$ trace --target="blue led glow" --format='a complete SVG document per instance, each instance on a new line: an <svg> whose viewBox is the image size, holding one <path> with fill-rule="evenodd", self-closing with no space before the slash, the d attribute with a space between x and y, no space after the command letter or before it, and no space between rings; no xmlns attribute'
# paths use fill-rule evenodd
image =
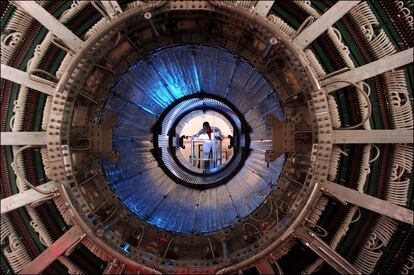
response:
<svg viewBox="0 0 414 275"><path fill-rule="evenodd" d="M125 243L121 245L121 248L124 252L129 253L130 253L129 247L131 246L127 243Z"/></svg>
<svg viewBox="0 0 414 275"><path fill-rule="evenodd" d="M195 63L193 63L191 67L192 67L193 74L195 78L195 83L196 87L195 89L196 91L200 91L200 86L198 74L197 69Z"/></svg>
<svg viewBox="0 0 414 275"><path fill-rule="evenodd" d="M262 204L274 186L269 178L276 180L280 174L284 157L272 163L268 169L264 164L261 172L264 178L249 176L254 180L244 181L249 175L241 173L225 185L203 191L191 189L175 183L160 169L151 152L151 128L157 117L174 101L187 95L202 92L214 94L228 99L244 114L259 104L274 104L272 111L278 118L282 117L280 107L276 100L269 103L268 92L274 90L254 67L227 50L205 45L179 45L158 50L132 66L116 80L115 84L102 112L102 119L114 116L118 118L118 124L113 130L113 150L119 153L119 160L114 163L104 158L100 160L107 182L125 206L146 222L162 229L185 233L207 233L221 230L248 216L255 209ZM262 196L255 196L245 205L243 200L253 192L266 193ZM261 152L266 148L260 148L255 154L254 149L249 158L265 158ZM128 254L129 244L125 243L120 247ZM246 167L250 166L247 160Z"/></svg>

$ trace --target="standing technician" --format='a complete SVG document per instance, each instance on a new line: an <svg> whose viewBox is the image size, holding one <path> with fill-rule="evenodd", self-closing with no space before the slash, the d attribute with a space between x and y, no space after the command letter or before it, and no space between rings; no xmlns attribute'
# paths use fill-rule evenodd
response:
<svg viewBox="0 0 414 275"><path fill-rule="evenodd" d="M203 129L200 130L195 136L199 140L203 140L203 153L204 165L204 169L208 169L210 166L210 161L212 158L212 154L217 154L217 140L222 140L225 138L224 137L219 129L215 127L212 128L209 123L210 122L205 121L203 124Z"/></svg>

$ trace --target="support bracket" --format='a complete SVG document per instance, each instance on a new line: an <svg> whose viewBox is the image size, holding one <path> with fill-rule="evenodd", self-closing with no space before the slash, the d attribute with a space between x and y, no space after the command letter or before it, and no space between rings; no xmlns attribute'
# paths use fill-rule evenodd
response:
<svg viewBox="0 0 414 275"><path fill-rule="evenodd" d="M51 199L57 195L57 193L47 194L43 194L36 191L32 189L30 189L20 193L7 197L1 200L1 214L3 214L24 206L27 205L32 205L33 207L39 205L39 204ZM57 188L54 182L51 181L38 186L36 187L46 192L52 192Z"/></svg>
<svg viewBox="0 0 414 275"><path fill-rule="evenodd" d="M334 250L327 244L308 228L304 227L300 227L295 230L294 237L301 239L304 243L309 248L322 259L341 274L361 274L358 270L338 253Z"/></svg>
<svg viewBox="0 0 414 275"><path fill-rule="evenodd" d="M321 189L329 194L333 194L333 196L341 201L349 202L350 203L389 217L399 221L413 225L414 223L414 214L413 210L400 206L385 200L380 199L370 195L362 193L356 190L331 182L322 182L321 185Z"/></svg>
<svg viewBox="0 0 414 275"><path fill-rule="evenodd" d="M78 244L81 239L85 237L85 234L78 225L74 225L49 247L45 250L31 262L26 265L18 274L40 274L44 270L54 261L68 250L72 248L76 244Z"/></svg>
<svg viewBox="0 0 414 275"><path fill-rule="evenodd" d="M265 123L267 127L271 128L272 132L272 150L267 150L265 153L265 160L267 163L275 161L282 153L293 152L295 148L294 141L294 128L293 124L289 123L284 123L280 121L272 115L267 115Z"/></svg>

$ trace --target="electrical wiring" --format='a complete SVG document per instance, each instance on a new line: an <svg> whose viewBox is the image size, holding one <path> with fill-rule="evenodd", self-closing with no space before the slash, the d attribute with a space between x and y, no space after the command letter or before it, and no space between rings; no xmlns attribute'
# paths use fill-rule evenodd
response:
<svg viewBox="0 0 414 275"><path fill-rule="evenodd" d="M54 191L44 191L38 188L29 182L22 174L18 166L18 162L16 161L22 152L27 149L35 147L35 146L30 145L26 145L18 149L14 154L14 159L15 161L13 163L13 169L17 176L28 186L32 189L42 194L49 195L54 194Z"/></svg>
<svg viewBox="0 0 414 275"><path fill-rule="evenodd" d="M356 91L360 92L360 93L365 99L367 111L367 115L363 118L361 122L356 125L342 128L345 129L355 129L359 128L365 124L365 122L367 122L371 116L372 111L372 107L371 102L369 98L365 92L357 85L354 83L350 82L346 80L337 79L333 79L327 83L325 84L328 85L335 83L342 82L346 83L355 87Z"/></svg>

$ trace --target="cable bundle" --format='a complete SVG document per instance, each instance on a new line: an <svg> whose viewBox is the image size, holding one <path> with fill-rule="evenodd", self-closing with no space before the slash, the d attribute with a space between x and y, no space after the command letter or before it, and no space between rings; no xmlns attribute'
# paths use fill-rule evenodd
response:
<svg viewBox="0 0 414 275"><path fill-rule="evenodd" d="M349 13L349 14L359 27L361 32L368 41L371 41L374 35L374 33L373 26L377 26L379 23L376 17L369 6L370 5L366 2L361 2L361 3L354 7Z"/></svg>
<svg viewBox="0 0 414 275"><path fill-rule="evenodd" d="M311 7L311 1L293 1L294 5L295 4L304 11L308 14L312 16L316 19L320 17L320 15L315 9Z"/></svg>
<svg viewBox="0 0 414 275"><path fill-rule="evenodd" d="M60 22L65 23L66 23L72 19L77 15L90 4L90 1L73 1L69 9L65 10L62 14L59 19Z"/></svg>
<svg viewBox="0 0 414 275"><path fill-rule="evenodd" d="M353 205L347 212L344 219L336 230L329 244L333 249L336 249L341 240L344 238L349 230L351 224L356 222L360 219L361 215L359 207ZM357 187L357 191L363 192L364 186L366 182L367 177L370 172L369 164L371 163L370 156L372 145L366 145L363 150L363 153L361 163L361 167ZM302 271L302 274L307 274L315 272L318 270L324 261L320 259L318 259L308 266ZM337 147L333 147L333 152L334 150L336 156L340 156L341 150ZM317 221L314 216L310 215L311 221L316 223ZM326 200L325 207L329 199L322 196L321 200L324 199ZM314 211L315 213L314 215L320 211ZM358 214L356 218L355 219L355 214ZM335 176L333 179L337 176L335 172Z"/></svg>
<svg viewBox="0 0 414 275"><path fill-rule="evenodd" d="M408 145L395 145L395 149L393 155L391 164L391 168L389 182L387 186L385 199L389 201L399 205L406 206L408 202L409 191L410 187L410 178L402 178L405 173L411 173L412 169L413 161L413 147Z"/></svg>
<svg viewBox="0 0 414 275"><path fill-rule="evenodd" d="M341 127L341 121L338 107L336 101L334 97L330 95L328 95L327 98L329 108L329 112L331 117L332 127L335 129L337 129Z"/></svg>
<svg viewBox="0 0 414 275"><path fill-rule="evenodd" d="M412 274L412 271L414 267L414 250L412 249L409 254L407 258L407 260L401 268L399 274Z"/></svg>
<svg viewBox="0 0 414 275"><path fill-rule="evenodd" d="M395 70L384 73L387 90L388 99L390 103L389 106L393 123L393 127L397 129L413 129L414 122L413 117L412 106L407 86L407 81L405 75L404 70Z"/></svg>
<svg viewBox="0 0 414 275"><path fill-rule="evenodd" d="M109 21L106 17L102 17L99 21L94 24L86 33L84 37L85 37L86 40L93 36L97 33L98 33L100 29L102 29L105 25L109 23Z"/></svg>
<svg viewBox="0 0 414 275"><path fill-rule="evenodd" d="M1 236L0 241L2 246L7 244L9 245L4 248L3 253L7 260L7 261L14 272L16 273L20 272L23 268L25 266L32 260L25 246L21 240L22 239L18 237L17 233L7 215L1 215Z"/></svg>
<svg viewBox="0 0 414 275"><path fill-rule="evenodd" d="M294 33L295 35L296 30L291 27L279 17L273 14L271 14L267 17L270 22L274 24L277 28L278 29L282 31L290 37L293 37Z"/></svg>
<svg viewBox="0 0 414 275"><path fill-rule="evenodd" d="M382 248L385 249L394 233L397 231L398 223L390 218L385 216L381 216L377 221L373 228L368 236L364 245L359 252L354 263L355 267L356 267L363 273L367 274L372 273L376 265L383 254Z"/></svg>
<svg viewBox="0 0 414 275"><path fill-rule="evenodd" d="M8 64L9 62L13 57L15 52L18 48L22 40L22 33L18 32L12 32L6 35L1 35L1 47L2 51L1 58L1 63L4 64Z"/></svg>
<svg viewBox="0 0 414 275"><path fill-rule="evenodd" d="M376 36L369 42L371 48L376 58L379 59L386 56L396 53L397 51L395 47L386 34L382 28Z"/></svg>
<svg viewBox="0 0 414 275"><path fill-rule="evenodd" d="M144 4L143 1L133 1L129 3L128 2L126 9L127 10L136 8L140 7Z"/></svg>
<svg viewBox="0 0 414 275"><path fill-rule="evenodd" d="M106 261L112 260L112 257L108 254L101 248L95 244L96 243L92 241L87 238L84 238L82 241L82 245L83 245L89 250L96 256L101 259L101 260Z"/></svg>
<svg viewBox="0 0 414 275"><path fill-rule="evenodd" d="M316 74L318 78L321 78L325 76L326 74L326 73L319 61L317 59L312 50L308 49L307 48L304 52L307 59L307 60Z"/></svg>

